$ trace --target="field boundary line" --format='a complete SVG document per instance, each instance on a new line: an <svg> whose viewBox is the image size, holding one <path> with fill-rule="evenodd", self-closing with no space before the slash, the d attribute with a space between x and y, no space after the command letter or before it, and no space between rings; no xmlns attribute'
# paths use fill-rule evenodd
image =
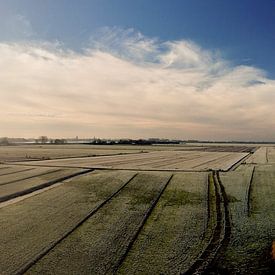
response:
<svg viewBox="0 0 275 275"><path fill-rule="evenodd" d="M53 241L50 245L41 250L41 252L37 254L34 258L19 268L19 269L14 273L19 275L23 274L28 270L44 256L65 239L79 227L90 218L99 210L112 199L124 189L138 174L138 172L128 179L120 188L119 188L106 199L97 206L91 210L73 226L59 238L58 239Z"/></svg>
<svg viewBox="0 0 275 275"><path fill-rule="evenodd" d="M71 178L76 176L88 173L94 171L93 169L88 169L68 175L63 177L48 181L39 185L20 191L7 195L0 197L0 203L13 199L17 197L25 195L46 187L48 187L54 184Z"/></svg>
<svg viewBox="0 0 275 275"><path fill-rule="evenodd" d="M118 262L115 266L113 272L115 274L123 263L132 247L135 241L137 240L138 236L152 212L155 207L160 199L162 195L171 181L174 175L172 174L168 179L164 186L163 186L155 200L153 202L148 209L143 217L143 218L137 230L128 244L126 250L122 256L120 258Z"/></svg>
<svg viewBox="0 0 275 275"><path fill-rule="evenodd" d="M23 178L7 182L3 183L0 183L0 186L4 186L5 185L14 183L29 179L45 175L60 171L62 171L62 169L55 169L57 170L49 171L45 172L31 176L30 176Z"/></svg>

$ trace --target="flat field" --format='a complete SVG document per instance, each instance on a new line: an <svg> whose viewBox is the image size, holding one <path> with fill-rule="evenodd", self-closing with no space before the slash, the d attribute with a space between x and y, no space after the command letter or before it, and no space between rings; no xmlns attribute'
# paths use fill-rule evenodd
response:
<svg viewBox="0 0 275 275"><path fill-rule="evenodd" d="M228 170L236 163L250 154L246 153L226 152L212 152L190 151L157 151L153 152L111 156L103 156L80 158L61 159L53 160L48 160L32 162L31 165L36 165L54 167L65 167L92 168L119 169L142 170L167 170L198 171L204 171L212 169L221 170ZM16 163L16 164L27 165L29 162Z"/></svg>
<svg viewBox="0 0 275 275"><path fill-rule="evenodd" d="M271 274L274 270L274 261L271 250L275 242L275 146L224 145L201 144L192 146L131 146L45 145L41 147L34 145L0 147L0 234L0 274L181 274ZM29 158L23 155L32 151L33 155Z"/></svg>
<svg viewBox="0 0 275 275"><path fill-rule="evenodd" d="M115 146L117 147L109 146L104 146L82 145L77 145L71 144L73 145L30 145L4 146L0 146L0 161L9 161L38 160L79 157L95 156L108 155L113 155L133 153L137 153L142 151L142 149L137 147L131 147Z"/></svg>

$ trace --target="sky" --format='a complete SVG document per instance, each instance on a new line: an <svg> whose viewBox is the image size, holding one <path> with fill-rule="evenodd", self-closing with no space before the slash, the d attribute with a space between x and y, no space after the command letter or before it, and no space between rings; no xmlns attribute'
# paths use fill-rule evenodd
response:
<svg viewBox="0 0 275 275"><path fill-rule="evenodd" d="M222 140L275 141L275 1L245 0L164 0L80 0L76 1L66 0L0 0L0 136L19 137L36 137L42 135L58 137L145 138L151 137L185 139Z"/></svg>

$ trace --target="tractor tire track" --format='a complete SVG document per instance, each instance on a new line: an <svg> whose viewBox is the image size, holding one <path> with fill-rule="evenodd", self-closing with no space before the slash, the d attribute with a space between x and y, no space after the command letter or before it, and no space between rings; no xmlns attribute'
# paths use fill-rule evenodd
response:
<svg viewBox="0 0 275 275"><path fill-rule="evenodd" d="M209 179L210 180L212 176L215 192L215 209L211 205L211 198L209 198L208 213L208 221L214 214L215 225L212 231L212 235L206 247L203 252L199 255L195 261L189 269L185 274L207 274L211 272L216 261L222 255L226 248L230 239L231 231L231 220L228 205L228 201L224 186L222 184L219 174L219 172L213 171ZM208 228L211 226L209 221L208 223Z"/></svg>

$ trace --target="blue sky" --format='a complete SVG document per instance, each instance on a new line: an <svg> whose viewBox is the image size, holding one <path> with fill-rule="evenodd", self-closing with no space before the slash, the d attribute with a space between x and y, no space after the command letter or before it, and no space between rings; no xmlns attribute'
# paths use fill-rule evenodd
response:
<svg viewBox="0 0 275 275"><path fill-rule="evenodd" d="M213 140L240 140L275 141L275 66L275 1L245 0L233 1L219 0L138 0L134 1L114 0L43 1L39 0L0 0L0 112L1 136L33 137L43 135L54 137L91 136L119 138L126 137L133 138L152 137Z"/></svg>
<svg viewBox="0 0 275 275"><path fill-rule="evenodd" d="M236 64L245 64L259 67L267 71L271 77L275 78L275 0L269 0L206 0L170 0L138 0L134 1L120 0L81 0L75 1L69 0L49 1L37 0L12 0L6 1L0 0L0 23L13 20L14 15L22 15L30 24L33 32L31 36L32 39L57 40L63 43L68 47L79 50L87 45L90 36L99 28L106 26L117 26L123 28L133 28L150 37L156 37L162 40L190 39L202 46L209 49L219 49L225 57ZM0 40L16 40L24 38L23 34L16 30L12 32L2 24L0 28Z"/></svg>

